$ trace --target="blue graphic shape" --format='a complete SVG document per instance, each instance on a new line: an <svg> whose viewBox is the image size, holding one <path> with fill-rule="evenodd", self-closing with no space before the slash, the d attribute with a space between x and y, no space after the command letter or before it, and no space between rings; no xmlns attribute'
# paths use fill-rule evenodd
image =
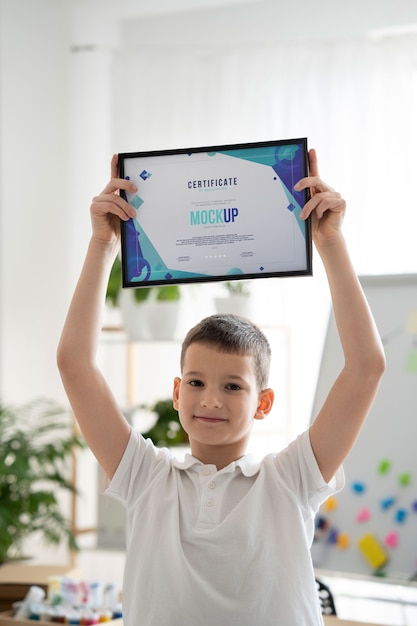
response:
<svg viewBox="0 0 417 626"><path fill-rule="evenodd" d="M129 258L127 264L128 274L128 278L129 282L136 282L141 283L145 282L150 279L151 269L149 263L142 257L138 257L133 258Z"/></svg>
<svg viewBox="0 0 417 626"><path fill-rule="evenodd" d="M130 202L131 205L136 209L138 209L143 203L144 202L142 198L141 199L138 195L134 195L136 196L133 196Z"/></svg>
<svg viewBox="0 0 417 626"><path fill-rule="evenodd" d="M290 212L293 212L295 209L296 208L294 204L292 203L290 203L287 208Z"/></svg>
<svg viewBox="0 0 417 626"><path fill-rule="evenodd" d="M145 181L153 175L145 169L138 175Z"/></svg>
<svg viewBox="0 0 417 626"><path fill-rule="evenodd" d="M141 244L141 238L140 234L135 227L135 220L131 219L126 222L125 235L127 258L127 275L129 282L145 282L150 279L151 272L151 268L149 263L142 251Z"/></svg>
<svg viewBox="0 0 417 626"><path fill-rule="evenodd" d="M236 275L243 274L243 272L241 268L233 267L227 271L227 275Z"/></svg>

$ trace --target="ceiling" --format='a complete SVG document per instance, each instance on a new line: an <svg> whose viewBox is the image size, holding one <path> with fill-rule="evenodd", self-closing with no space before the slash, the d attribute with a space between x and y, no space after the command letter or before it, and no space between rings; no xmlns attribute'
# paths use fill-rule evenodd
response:
<svg viewBox="0 0 417 626"><path fill-rule="evenodd" d="M154 25L160 23L169 31L167 24L171 19L173 28L187 24L191 37L197 33L199 38L204 28L207 39L211 34L215 38L218 30L223 30L223 37L227 37L227 32L243 30L252 31L255 37L266 36L281 39L329 39L354 38L372 35L379 36L393 36L407 32L417 32L417 0L351 0L343 2L336 0L112 0L69 0L78 33L83 32L82 38L99 27L104 30L105 38L109 37L117 25L132 30L139 24L141 31L146 33L146 24Z"/></svg>
<svg viewBox="0 0 417 626"><path fill-rule="evenodd" d="M70 0L72 5L77 5L86 9L90 8L96 13L105 13L109 15L127 19L165 14L170 14L179 12L204 10L232 5L253 4L265 3L265 0Z"/></svg>

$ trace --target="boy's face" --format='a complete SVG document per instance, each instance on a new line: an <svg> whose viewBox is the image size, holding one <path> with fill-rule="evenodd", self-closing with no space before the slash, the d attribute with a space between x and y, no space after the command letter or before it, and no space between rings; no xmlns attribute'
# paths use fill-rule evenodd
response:
<svg viewBox="0 0 417 626"><path fill-rule="evenodd" d="M214 346L197 342L190 345L184 357L182 379L176 378L174 382L174 407L178 412L183 427L188 434L193 455L204 462L217 464L215 459L218 453L223 457L230 458L229 463L244 455L254 419L262 419L271 409L273 398L272 390L257 391L254 361L252 356L223 353Z"/></svg>

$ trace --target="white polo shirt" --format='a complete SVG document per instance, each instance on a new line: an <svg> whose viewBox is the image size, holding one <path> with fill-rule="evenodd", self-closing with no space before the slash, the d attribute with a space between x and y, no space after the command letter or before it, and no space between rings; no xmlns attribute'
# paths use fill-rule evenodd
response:
<svg viewBox="0 0 417 626"><path fill-rule="evenodd" d="M314 517L319 507L328 496L343 487L344 479L342 468L335 476L332 487L324 482L312 451L308 430L281 452L268 455L259 463L248 454L219 471L214 465L205 465L190 455L182 461L175 460L167 449L158 449L133 430L124 455L106 493L122 501L127 506L127 552L123 591L124 626L317 626L322 622L310 551L314 533Z"/></svg>

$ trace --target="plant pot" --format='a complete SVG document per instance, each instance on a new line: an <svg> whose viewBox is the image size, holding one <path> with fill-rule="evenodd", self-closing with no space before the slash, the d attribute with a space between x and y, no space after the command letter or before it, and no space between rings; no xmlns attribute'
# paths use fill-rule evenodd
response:
<svg viewBox="0 0 417 626"><path fill-rule="evenodd" d="M134 341L171 340L175 338L179 317L180 301L164 301L148 300L141 303L135 302L133 290L125 289L121 291L119 300L123 323L125 329L130 339Z"/></svg>
<svg viewBox="0 0 417 626"><path fill-rule="evenodd" d="M241 295L235 294L225 297L216 297L214 300L217 313L230 313L242 316L250 319L252 307L250 295Z"/></svg>

